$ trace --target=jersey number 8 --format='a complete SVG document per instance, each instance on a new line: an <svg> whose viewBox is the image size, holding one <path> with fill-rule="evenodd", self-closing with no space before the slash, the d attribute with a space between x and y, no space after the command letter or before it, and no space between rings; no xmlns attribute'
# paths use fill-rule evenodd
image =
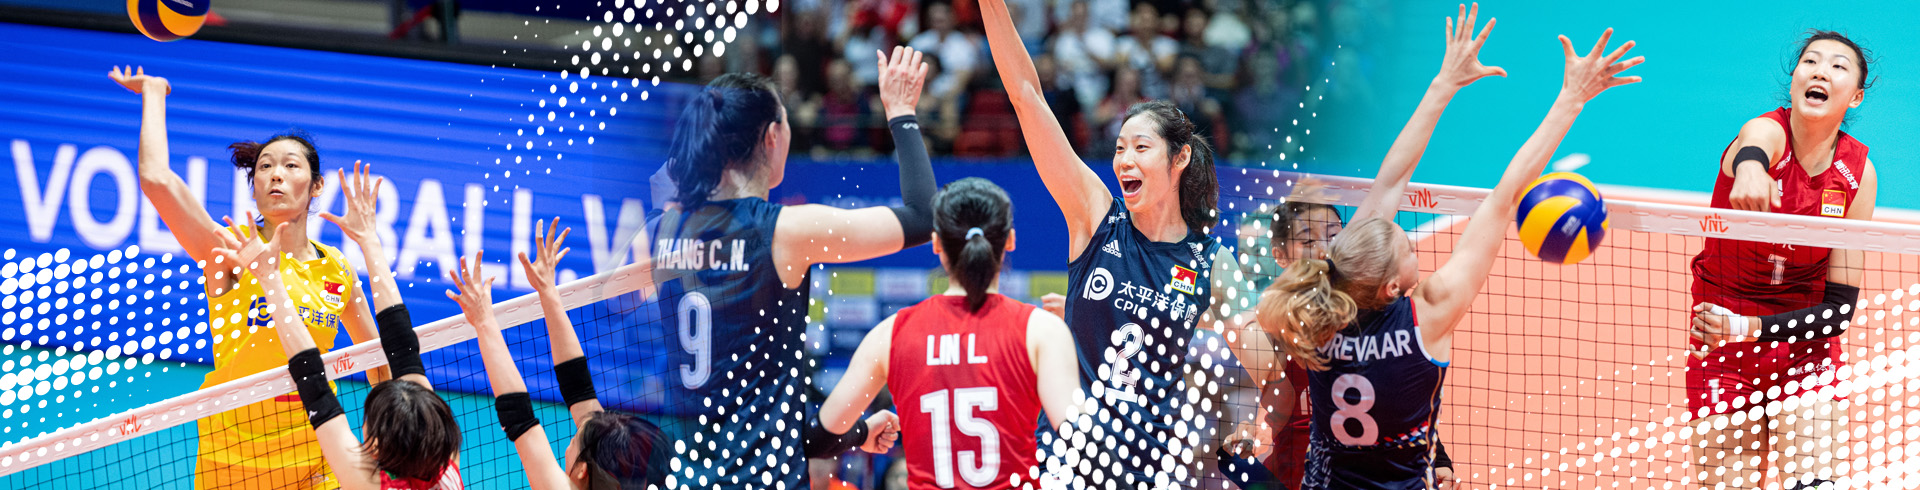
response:
<svg viewBox="0 0 1920 490"><path fill-rule="evenodd" d="M1341 443L1350 446L1372 446L1378 442L1378 424L1368 413L1375 403L1375 388L1366 377L1356 374L1344 374L1334 381L1331 388L1331 400L1336 409L1329 419L1331 431ZM1348 420L1358 421L1361 429L1359 434L1353 434L1347 423ZM1351 403L1346 400L1348 391L1358 391L1358 402Z"/></svg>

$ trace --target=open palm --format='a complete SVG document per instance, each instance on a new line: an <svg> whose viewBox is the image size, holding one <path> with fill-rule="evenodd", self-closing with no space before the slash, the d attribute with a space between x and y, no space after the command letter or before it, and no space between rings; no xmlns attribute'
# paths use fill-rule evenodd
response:
<svg viewBox="0 0 1920 490"><path fill-rule="evenodd" d="M524 251L517 256L526 271L529 282L536 291L547 291L555 286L557 264L571 248L560 248L571 228L558 229L558 216L549 224L545 226L536 225L536 244L535 259L531 260Z"/></svg>
<svg viewBox="0 0 1920 490"><path fill-rule="evenodd" d="M1605 30L1599 40L1589 53L1583 56L1576 54L1570 39L1563 35L1559 37L1566 60L1565 77L1563 81L1562 96L1572 97L1574 102L1585 103L1607 89L1641 81L1640 76L1615 76L1623 71L1644 62L1644 57L1637 56L1624 62L1619 60L1635 45L1635 41L1628 41L1612 52L1602 56L1614 30L1610 28Z"/></svg>
<svg viewBox="0 0 1920 490"><path fill-rule="evenodd" d="M1458 18L1448 18L1446 30L1446 52L1440 73L1435 80L1462 88L1484 77L1497 75L1504 77L1508 74L1503 68L1483 65L1478 58L1478 53L1488 38L1497 20L1492 18L1476 36L1474 31L1477 17L1478 4L1474 3L1470 11L1466 5L1460 6L1461 11Z"/></svg>
<svg viewBox="0 0 1920 490"><path fill-rule="evenodd" d="M378 190L383 184L384 178L371 178L371 165L356 161L355 170L350 179L343 169L337 171L341 182L341 189L346 202L345 217L321 212L320 217L338 226L348 238L367 246L367 240L377 238L376 211L378 199Z"/></svg>
<svg viewBox="0 0 1920 490"><path fill-rule="evenodd" d="M115 66L108 76L125 88L137 94L143 94L150 87L156 87L162 89L164 94L170 93L170 86L165 78L146 75L143 67L129 66L125 67Z"/></svg>
<svg viewBox="0 0 1920 490"><path fill-rule="evenodd" d="M288 257L287 249L299 240L284 222L274 227L272 243L264 242L253 225L253 217L250 212L245 226L235 226L231 217L223 218L228 225L227 233L221 234L222 245L213 249L217 261L221 267L229 267L233 274L238 275L243 266L257 278L278 273L278 262Z"/></svg>

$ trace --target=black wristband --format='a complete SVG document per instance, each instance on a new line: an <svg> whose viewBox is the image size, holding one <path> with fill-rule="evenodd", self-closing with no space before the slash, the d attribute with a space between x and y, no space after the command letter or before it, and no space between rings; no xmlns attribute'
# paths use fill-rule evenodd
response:
<svg viewBox="0 0 1920 490"><path fill-rule="evenodd" d="M834 434L827 429L816 418L805 430L804 437L805 454L809 458L831 458L863 445L867 439L869 428L865 420L857 420L845 434Z"/></svg>
<svg viewBox="0 0 1920 490"><path fill-rule="evenodd" d="M907 115L889 119L889 126L895 145L900 177L903 205L891 208L903 229L903 250L930 242L933 229L933 200L938 191L938 185L933 174L931 162L915 116Z"/></svg>
<svg viewBox="0 0 1920 490"><path fill-rule="evenodd" d="M540 425L532 407L530 395L526 392L516 392L496 396L496 410L502 426L509 440L513 442L530 429Z"/></svg>
<svg viewBox="0 0 1920 490"><path fill-rule="evenodd" d="M1453 462L1445 450L1444 445L1435 440L1435 454L1432 460L1432 467L1437 468L1445 468L1452 469L1454 466Z"/></svg>
<svg viewBox="0 0 1920 490"><path fill-rule="evenodd" d="M562 397L568 407L589 400L597 399L597 392L594 385L585 356L569 360L555 365L554 370Z"/></svg>
<svg viewBox="0 0 1920 490"><path fill-rule="evenodd" d="M405 304L395 304L379 312L375 317L384 352L387 358L391 373L394 378L409 374L426 374L421 358L419 342Z"/></svg>
<svg viewBox="0 0 1920 490"><path fill-rule="evenodd" d="M1773 315L1760 316L1760 329L1756 335L1759 341L1780 342L1796 342L1837 337L1843 333L1853 317L1853 306L1859 299L1859 288L1826 280L1823 301L1810 307Z"/></svg>
<svg viewBox="0 0 1920 490"><path fill-rule="evenodd" d="M289 358L287 368L296 386L303 405L308 413L310 424L316 429L333 418L343 416L344 412L329 384L323 361L318 348L309 348Z"/></svg>
<svg viewBox="0 0 1920 490"><path fill-rule="evenodd" d="M1732 167L1736 177L1741 164L1748 162L1754 162L1762 165L1764 171L1771 168L1771 163L1770 158L1764 150L1756 146L1744 146L1737 151L1735 155Z"/></svg>

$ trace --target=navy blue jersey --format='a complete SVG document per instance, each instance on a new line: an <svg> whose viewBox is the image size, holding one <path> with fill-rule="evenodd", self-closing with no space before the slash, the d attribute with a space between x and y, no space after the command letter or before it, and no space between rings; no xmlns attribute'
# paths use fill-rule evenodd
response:
<svg viewBox="0 0 1920 490"><path fill-rule="evenodd" d="M1069 292L1064 312L1076 342L1083 386L1105 414L1096 419L1113 435L1112 443L1089 449L1106 452L1112 463L1102 468L1122 480L1124 488L1135 488L1136 483L1151 483L1155 489L1168 485L1193 486L1199 474L1192 451L1200 440L1192 420L1198 407L1189 406L1186 383L1187 355L1199 315L1210 307L1213 258L1220 244L1197 229L1178 242L1153 242L1135 228L1122 200L1116 197L1083 253L1069 264Z"/></svg>
<svg viewBox="0 0 1920 490"><path fill-rule="evenodd" d="M1411 299L1403 296L1383 309L1363 311L1359 318L1318 350L1327 360L1327 371L1308 371L1313 416L1303 489L1425 489L1431 459L1430 448L1435 439L1434 422L1437 416L1446 364L1432 361L1425 349Z"/></svg>
<svg viewBox="0 0 1920 490"><path fill-rule="evenodd" d="M655 340L669 345L663 385L667 391L666 412L685 418L674 427L662 429L674 437L674 460L669 466L668 489L808 489L802 439L808 405L803 377L812 370L802 348L809 289L783 287L772 257L773 234L781 206L756 198L708 202L690 211L668 210L649 226L661 317Z"/></svg>

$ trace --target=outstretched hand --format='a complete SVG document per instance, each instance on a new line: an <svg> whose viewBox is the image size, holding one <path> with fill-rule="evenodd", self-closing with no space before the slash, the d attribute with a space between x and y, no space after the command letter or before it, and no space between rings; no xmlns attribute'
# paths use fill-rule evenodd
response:
<svg viewBox="0 0 1920 490"><path fill-rule="evenodd" d="M1477 17L1478 4L1474 3L1470 11L1466 5L1460 5L1460 16L1447 18L1446 37L1446 51L1440 72L1435 81L1457 87L1464 87L1486 76L1499 76L1504 77L1508 74L1502 67L1482 65L1477 55L1493 29L1497 19L1491 19L1476 36L1474 31Z"/></svg>
<svg viewBox="0 0 1920 490"><path fill-rule="evenodd" d="M1561 92L1562 98L1571 98L1570 102L1585 103L1609 88L1640 82L1641 76L1615 76L1625 70L1644 62L1644 57L1639 56L1623 61L1619 61L1636 43L1628 41L1610 54L1603 54L1613 31L1610 27L1605 31L1590 52L1583 56L1577 55L1569 38L1563 35L1559 37L1566 60L1565 75Z"/></svg>
<svg viewBox="0 0 1920 490"><path fill-rule="evenodd" d="M896 117L914 114L922 93L928 66L922 60L922 54L913 48L904 46L896 46L891 56L877 50L879 71L878 86L886 117L890 120Z"/></svg>
<svg viewBox="0 0 1920 490"><path fill-rule="evenodd" d="M530 261L525 251L517 255L527 275L528 281L537 292L549 292L555 285L557 264L571 248L560 248L571 228L558 229L558 219L557 215L550 224L535 224L536 244L535 259Z"/></svg>
<svg viewBox="0 0 1920 490"><path fill-rule="evenodd" d="M482 262L484 251L477 252L470 263L466 257L460 258L458 268L453 273L453 280L458 290L446 292L447 297L457 302L468 321L477 331L485 326L498 327L493 325L493 304L491 300L491 288L494 278L488 277L483 278Z"/></svg>
<svg viewBox="0 0 1920 490"><path fill-rule="evenodd" d="M146 75L143 67L125 66L127 67L115 66L108 76L125 88L137 94L143 94L150 90L159 90L162 95L170 94L170 85L165 78Z"/></svg>
<svg viewBox="0 0 1920 490"><path fill-rule="evenodd" d="M355 160L355 170L350 179L343 168L337 171L346 205L345 217L324 212L318 216L338 226L346 237L365 246L378 245L377 225L375 221L379 189L384 183L384 177L377 178L371 177L371 165ZM376 240L370 244L367 240Z"/></svg>
<svg viewBox="0 0 1920 490"><path fill-rule="evenodd" d="M214 263L207 267L226 267L228 272L238 276L243 267L257 278L269 278L277 274L279 261L285 259L289 253L286 249L299 240L285 222L276 225L271 243L263 242L252 224L255 218L249 211L245 226L236 226L231 217L222 218L227 224L226 232L219 235L222 243L214 248Z"/></svg>

